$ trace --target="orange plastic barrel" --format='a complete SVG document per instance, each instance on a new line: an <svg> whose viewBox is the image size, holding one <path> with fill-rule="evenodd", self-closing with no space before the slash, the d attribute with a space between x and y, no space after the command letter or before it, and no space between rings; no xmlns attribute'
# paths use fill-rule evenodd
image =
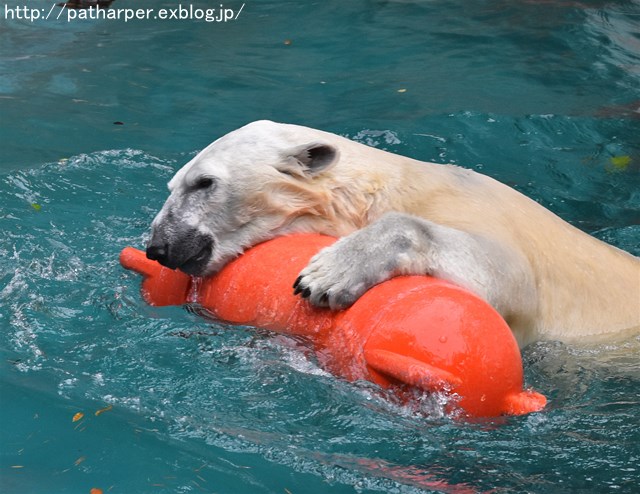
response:
<svg viewBox="0 0 640 494"><path fill-rule="evenodd" d="M517 415L542 410L547 399L537 392L523 389L523 370L519 348L507 324L495 310L480 298L450 283L427 276L408 276L391 279L372 288L347 310L337 311L312 307L306 300L293 295L292 284L312 256L335 241L333 237L305 234L277 238L251 248L215 275L207 278L191 278L183 273L165 268L146 258L144 252L128 247L121 252L120 261L124 267L143 274L142 295L151 305L179 305L187 302L200 304L222 321L304 336L313 342L320 364L333 373L350 380L366 379L405 395L414 390L445 393L451 397L451 404L472 417L486 417L506 414Z"/></svg>

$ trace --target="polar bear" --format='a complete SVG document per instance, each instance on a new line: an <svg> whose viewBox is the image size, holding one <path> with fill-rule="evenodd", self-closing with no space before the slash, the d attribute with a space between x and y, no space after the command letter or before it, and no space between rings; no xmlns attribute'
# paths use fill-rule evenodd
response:
<svg viewBox="0 0 640 494"><path fill-rule="evenodd" d="M310 231L342 238L316 255L296 280L294 291L315 305L339 309L349 306L369 288L395 275L428 274L454 282L486 300L505 318L521 347L536 340L559 340L567 342L606 341L640 332L640 259L585 234L526 196L487 176L456 166L422 162L367 146L333 134L296 125L257 121L230 133L213 142L179 170L168 184L170 195L153 222L146 256L195 276L209 276L251 246L277 236Z"/></svg>

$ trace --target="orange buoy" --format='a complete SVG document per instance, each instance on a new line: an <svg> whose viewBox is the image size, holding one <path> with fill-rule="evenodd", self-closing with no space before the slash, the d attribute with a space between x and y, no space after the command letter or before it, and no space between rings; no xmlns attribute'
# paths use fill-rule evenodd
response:
<svg viewBox="0 0 640 494"><path fill-rule="evenodd" d="M488 417L506 414L519 415L541 410L546 405L546 398L537 392L523 389L523 371L520 351L508 325L494 309L481 299L467 291L448 282L427 276L406 276L394 278L373 287L348 309L339 311L312 307L307 300L293 295L292 286L299 273L319 250L335 242L335 238L313 234L303 234L276 238L251 248L216 274L207 278L192 278L181 272L168 269L147 258L144 252L128 247L121 252L120 261L122 265L143 275L142 292L144 299L153 306L198 303L221 320L234 324L255 326L283 333L304 336L313 342L321 365L328 370L350 380L365 379L403 394L416 389L428 392L441 392L451 396L451 407L458 407L469 417Z"/></svg>

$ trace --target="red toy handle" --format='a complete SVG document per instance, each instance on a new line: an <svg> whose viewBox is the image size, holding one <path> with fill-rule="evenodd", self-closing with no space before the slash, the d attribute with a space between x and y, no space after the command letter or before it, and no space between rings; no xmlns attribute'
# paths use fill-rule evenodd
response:
<svg viewBox="0 0 640 494"><path fill-rule="evenodd" d="M123 267L143 275L143 280L141 290L143 297L148 304L156 306L181 305L187 302L192 284L192 278L182 272L165 268L158 263L147 258L145 253L132 247L125 247L120 253L120 262Z"/></svg>

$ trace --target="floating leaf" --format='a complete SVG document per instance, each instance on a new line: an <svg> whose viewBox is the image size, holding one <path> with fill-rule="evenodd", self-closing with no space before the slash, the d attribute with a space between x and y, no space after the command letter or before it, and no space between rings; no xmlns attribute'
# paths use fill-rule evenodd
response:
<svg viewBox="0 0 640 494"><path fill-rule="evenodd" d="M73 417L72 422L76 422L80 420L84 417L84 414L81 412L77 412Z"/></svg>
<svg viewBox="0 0 640 494"><path fill-rule="evenodd" d="M111 405L108 406L98 410L95 412L95 416L98 416L108 411L112 410L113 406Z"/></svg>
<svg viewBox="0 0 640 494"><path fill-rule="evenodd" d="M614 169L621 171L626 170L631 162L631 156L623 155L621 156L615 156L610 158L610 162Z"/></svg>

